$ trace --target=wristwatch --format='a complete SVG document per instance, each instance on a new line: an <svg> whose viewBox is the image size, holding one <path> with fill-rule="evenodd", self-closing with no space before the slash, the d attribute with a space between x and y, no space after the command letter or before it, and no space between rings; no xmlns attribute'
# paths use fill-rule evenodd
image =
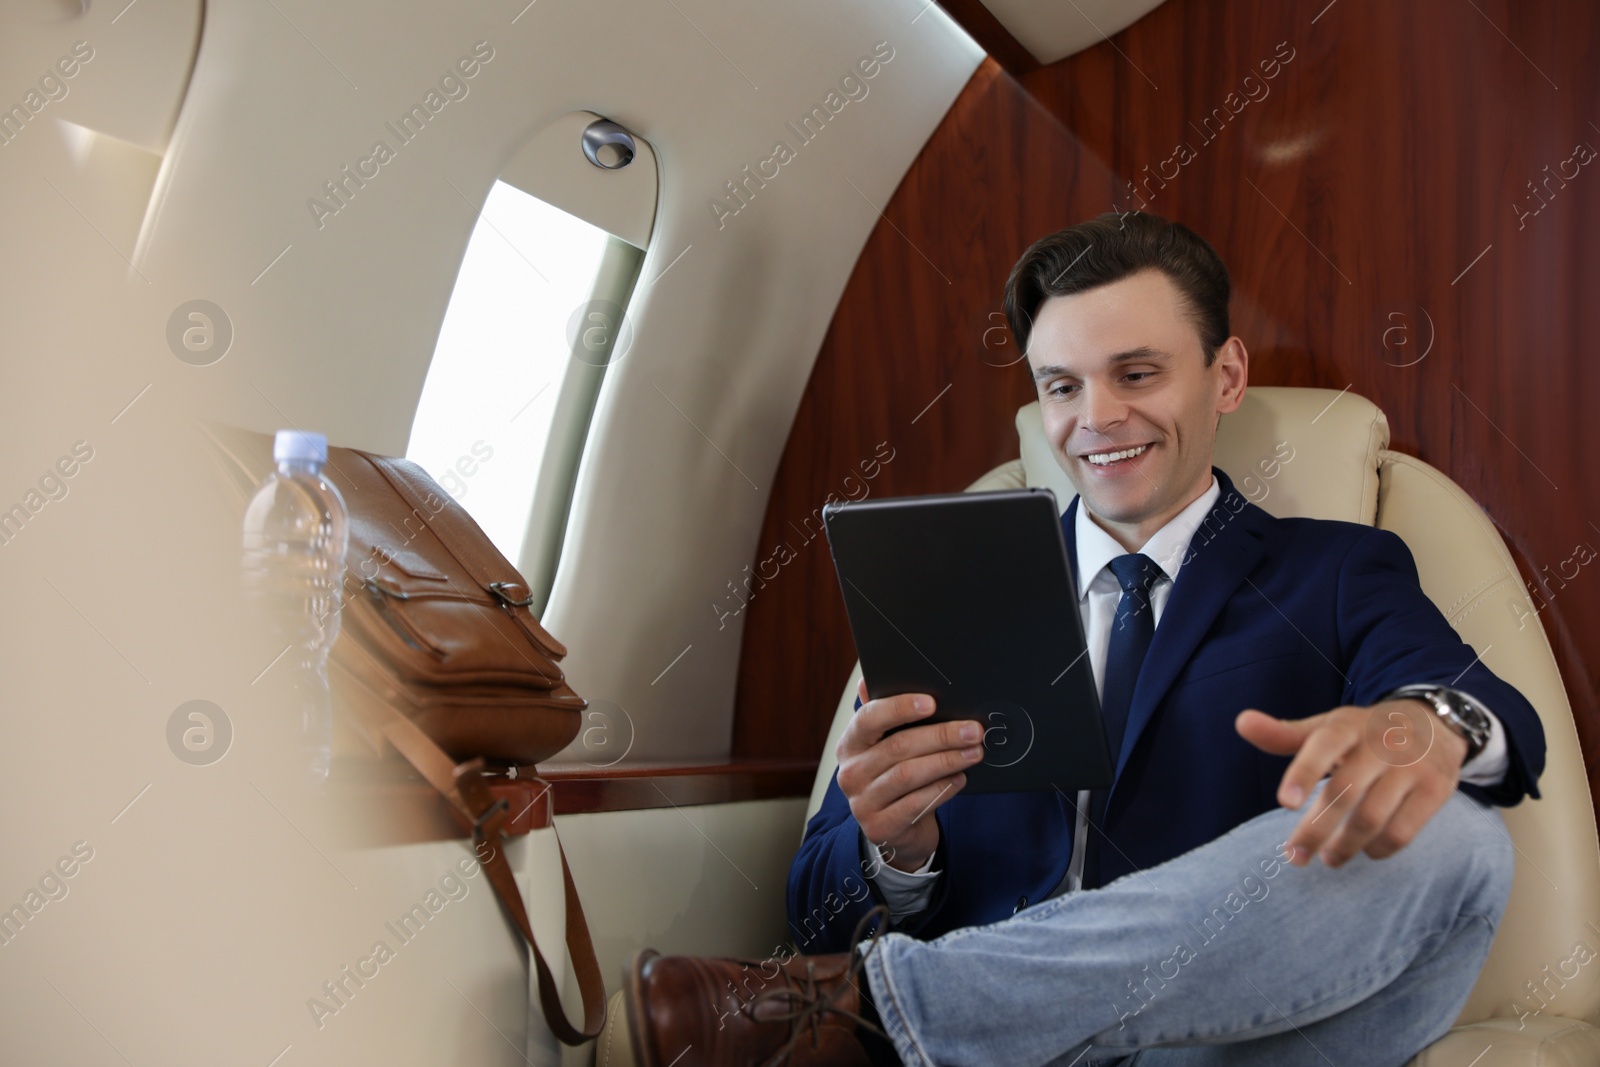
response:
<svg viewBox="0 0 1600 1067"><path fill-rule="evenodd" d="M1468 741L1469 748L1463 762L1468 762L1484 750L1491 735L1490 719L1475 700L1460 691L1445 686L1417 684L1402 686L1384 695L1379 701L1398 699L1418 699L1431 705L1437 715Z"/></svg>

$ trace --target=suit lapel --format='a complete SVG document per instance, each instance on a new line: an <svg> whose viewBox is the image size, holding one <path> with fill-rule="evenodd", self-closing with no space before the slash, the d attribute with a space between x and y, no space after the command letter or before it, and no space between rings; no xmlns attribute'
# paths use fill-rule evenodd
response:
<svg viewBox="0 0 1600 1067"><path fill-rule="evenodd" d="M1215 506L1195 533L1151 643L1137 683L1112 788L1113 796L1129 755L1160 704L1231 596L1263 556L1265 526L1272 518L1243 499L1223 472L1215 470L1221 492Z"/></svg>

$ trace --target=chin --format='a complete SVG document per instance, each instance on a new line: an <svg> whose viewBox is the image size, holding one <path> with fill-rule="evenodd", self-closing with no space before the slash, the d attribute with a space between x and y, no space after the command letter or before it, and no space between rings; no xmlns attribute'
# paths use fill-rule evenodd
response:
<svg viewBox="0 0 1600 1067"><path fill-rule="evenodd" d="M1093 514L1107 521L1124 525L1136 525L1148 517L1153 511L1148 499L1130 500L1117 495L1101 493L1089 494L1080 490L1080 497Z"/></svg>

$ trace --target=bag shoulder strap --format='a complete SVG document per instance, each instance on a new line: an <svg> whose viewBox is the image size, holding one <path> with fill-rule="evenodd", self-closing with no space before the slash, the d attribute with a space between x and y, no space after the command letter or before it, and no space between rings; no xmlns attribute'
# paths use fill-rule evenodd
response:
<svg viewBox="0 0 1600 1067"><path fill-rule="evenodd" d="M588 925L564 851L557 836L565 893L565 941L579 988L584 1016L581 1028L568 1021L554 977L537 942L518 886L504 853L503 830L509 815L507 803L493 798L482 777L483 761L477 759L457 765L425 732L396 710L382 705L382 730L390 742L438 791L472 829L478 859L504 909L531 948L542 1010L552 1032L562 1043L575 1046L596 1038L605 1023L606 997ZM542 796L554 809L550 783L534 778L543 784Z"/></svg>

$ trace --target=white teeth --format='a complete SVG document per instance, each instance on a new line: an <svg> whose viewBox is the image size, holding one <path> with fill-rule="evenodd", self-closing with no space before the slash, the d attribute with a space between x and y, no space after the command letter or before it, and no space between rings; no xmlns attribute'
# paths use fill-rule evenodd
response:
<svg viewBox="0 0 1600 1067"><path fill-rule="evenodd" d="M1098 465L1105 465L1122 460L1132 458L1142 454L1149 446L1144 445L1116 452L1094 454L1090 454L1085 457L1089 462Z"/></svg>

